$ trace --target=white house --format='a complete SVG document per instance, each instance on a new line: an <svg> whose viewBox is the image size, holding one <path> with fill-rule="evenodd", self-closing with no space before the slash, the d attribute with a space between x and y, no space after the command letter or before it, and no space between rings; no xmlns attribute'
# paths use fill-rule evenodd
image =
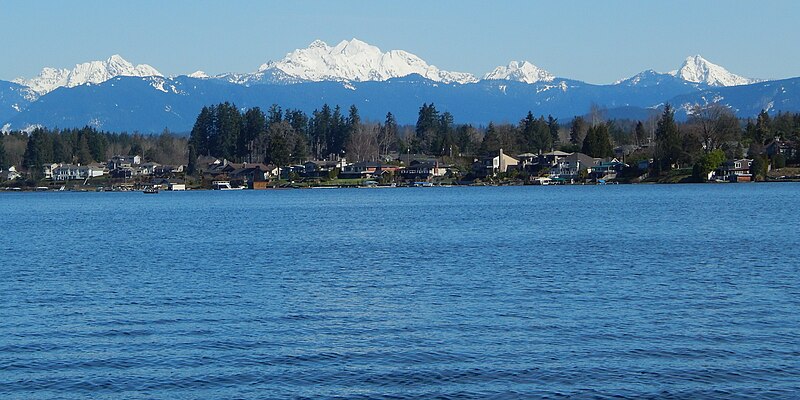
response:
<svg viewBox="0 0 800 400"><path fill-rule="evenodd" d="M47 164L43 164L42 169L43 167L43 175L45 179L52 179L53 175L53 170L59 166L59 164L53 163L49 163Z"/></svg>
<svg viewBox="0 0 800 400"><path fill-rule="evenodd" d="M22 175L16 170L15 166L10 166L7 170L3 171L2 172L2 179L10 181L18 178Z"/></svg>
<svg viewBox="0 0 800 400"><path fill-rule="evenodd" d="M52 171L52 179L56 181L79 180L101 176L105 173L102 167L90 165L86 166L67 164L61 164Z"/></svg>

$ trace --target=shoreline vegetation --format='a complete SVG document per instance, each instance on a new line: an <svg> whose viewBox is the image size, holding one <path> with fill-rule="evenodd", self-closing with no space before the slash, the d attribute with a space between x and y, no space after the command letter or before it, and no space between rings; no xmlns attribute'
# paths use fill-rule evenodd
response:
<svg viewBox="0 0 800 400"><path fill-rule="evenodd" d="M202 191L259 190L316 189L354 189L419 188L480 187L535 186L586 186L605 185L694 184L716 185L733 183L729 181L717 180L698 182L693 180L690 169L676 171L657 180L649 179L634 182L628 181L602 181L588 180L584 182L551 182L543 185L515 178L503 177L494 180L473 182L455 181L447 179L429 181L389 182L380 182L369 179L335 179L319 182L279 180L266 182L267 184L257 189L246 187L217 188L207 182L187 181L178 185L178 189L171 188L169 183L155 183L148 181L110 182L108 178L91 179L81 182L43 182L41 186L32 187L23 185L15 186L6 185L0 186L0 193L17 192L132 192L153 189L165 191ZM800 168L791 168L790 167L770 171L768 178L753 183L776 183L789 182L800 183Z"/></svg>
<svg viewBox="0 0 800 400"><path fill-rule="evenodd" d="M273 105L265 112L258 108L242 109L228 102L202 108L188 137L167 131L154 135L104 132L89 126L78 129L35 128L28 132L10 132L0 135L0 191L95 191L166 190L367 187L499 186L520 185L761 182L800 181L800 114L785 113L771 114L764 110L752 119L737 119L728 108L718 104L698 105L692 108L688 121L676 121L669 103L645 120L609 120L598 106L564 124L551 116L536 116L530 111L517 124L491 123L487 127L457 124L449 112L439 112L433 104L422 104L416 125L398 125L390 111L383 122L362 121L355 105L345 112L338 106L324 106L310 114Z"/></svg>

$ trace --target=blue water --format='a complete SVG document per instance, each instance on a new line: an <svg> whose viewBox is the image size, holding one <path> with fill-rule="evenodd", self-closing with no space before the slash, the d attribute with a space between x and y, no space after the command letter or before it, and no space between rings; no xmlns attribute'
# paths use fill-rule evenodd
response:
<svg viewBox="0 0 800 400"><path fill-rule="evenodd" d="M294 190L257 192L115 193L0 193L0 220L4 226L0 254L0 399L101 399L444 398L800 398L800 184L711 185Z"/></svg>

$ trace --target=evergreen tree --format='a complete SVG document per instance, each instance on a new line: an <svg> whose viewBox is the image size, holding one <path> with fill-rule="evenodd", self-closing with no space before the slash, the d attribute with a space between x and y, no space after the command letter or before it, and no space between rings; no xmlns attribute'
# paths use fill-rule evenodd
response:
<svg viewBox="0 0 800 400"><path fill-rule="evenodd" d="M85 127L84 131L87 136L87 143L91 158L97 161L101 161L106 159L106 151L108 143L106 135L100 134L96 129L89 127Z"/></svg>
<svg viewBox="0 0 800 400"><path fill-rule="evenodd" d="M449 155L455 143L454 126L454 116L449 112L446 111L441 114L439 121L439 131L437 135L436 141L434 144L434 150L438 150L432 154L443 155Z"/></svg>
<svg viewBox="0 0 800 400"><path fill-rule="evenodd" d="M309 121L309 133L313 155L318 159L326 158L331 153L328 149L332 117L330 107L326 104L324 104L320 111L314 110Z"/></svg>
<svg viewBox="0 0 800 400"><path fill-rule="evenodd" d="M285 121L280 121L282 122L269 124L268 133L268 138L267 157L265 161L279 166L285 166L290 163L292 156L293 143L291 141L293 134L291 126Z"/></svg>
<svg viewBox="0 0 800 400"><path fill-rule="evenodd" d="M770 117L768 113L763 109L759 114L755 126L755 135L754 140L761 144L763 144L769 140L773 137L772 128L772 122Z"/></svg>
<svg viewBox="0 0 800 400"><path fill-rule="evenodd" d="M388 112L383 126L381 128L379 140L379 152L382 154L387 154L391 145L397 140L398 134L398 129L396 120L394 116L391 112Z"/></svg>
<svg viewBox="0 0 800 400"><path fill-rule="evenodd" d="M230 103L226 102L217 106L217 115L215 120L217 124L217 140L215 144L215 152L217 156L230 160L239 160L237 149L237 145L239 142L239 137L243 128L242 116L236 106Z"/></svg>
<svg viewBox="0 0 800 400"><path fill-rule="evenodd" d="M65 134L56 131L53 136L53 156L51 160L54 163L69 163L73 161L73 157L72 148L67 142L68 138L65 138Z"/></svg>
<svg viewBox="0 0 800 400"><path fill-rule="evenodd" d="M278 104L274 104L268 109L267 116L267 120L268 124L279 123L283 121L283 113L281 108Z"/></svg>
<svg viewBox="0 0 800 400"><path fill-rule="evenodd" d="M242 159L252 163L255 160L263 161L265 154L265 150L258 147L259 139L266 134L267 120L265 114L257 106L246 111L243 117L243 125L242 132L239 138L238 145L238 152Z"/></svg>
<svg viewBox="0 0 800 400"><path fill-rule="evenodd" d="M79 145L78 149L77 154L78 163L83 165L92 163L94 160L89 149L88 140L87 135L83 134L84 135L79 135Z"/></svg>
<svg viewBox="0 0 800 400"><path fill-rule="evenodd" d="M750 172L755 180L764 180L767 176L769 165L769 161L767 157L763 155L755 155L750 168Z"/></svg>
<svg viewBox="0 0 800 400"><path fill-rule="evenodd" d="M326 131L327 145L327 152L332 155L341 156L344 154L344 139L346 135L347 124L339 106L335 106L329 119Z"/></svg>
<svg viewBox="0 0 800 400"><path fill-rule="evenodd" d="M582 153L586 154L592 157L605 158L613 156L613 148L611 144L608 124L600 123L589 128L583 142Z"/></svg>
<svg viewBox="0 0 800 400"><path fill-rule="evenodd" d="M656 171L659 175L662 171L671 169L672 165L678 162L682 152L682 140L676 123L674 119L674 111L670 105L667 103L661 117L658 121L655 134L656 138L655 163Z"/></svg>
<svg viewBox="0 0 800 400"><path fill-rule="evenodd" d="M190 175L194 175L197 171L197 158L198 156L196 148L193 144L189 143L188 148L188 159L187 168L186 172Z"/></svg>
<svg viewBox="0 0 800 400"><path fill-rule="evenodd" d="M522 143L525 150L540 153L540 154L551 150L553 145L551 132L550 128L543 118L535 119L531 111L529 111L525 118L519 122L519 131Z"/></svg>
<svg viewBox="0 0 800 400"><path fill-rule="evenodd" d="M557 119L552 116L553 115L548 115L547 122L547 126L551 137L550 141L551 145L551 149L557 147L560 143L559 132L560 126Z"/></svg>
<svg viewBox="0 0 800 400"><path fill-rule="evenodd" d="M6 135L4 134L0 134L0 170L4 170L8 168L9 166L4 144L5 140L4 139Z"/></svg>
<svg viewBox="0 0 800 400"><path fill-rule="evenodd" d="M477 141L479 137L478 130L472 126L464 124L466 125L459 125L456 129L456 141L458 149L463 153L468 154L473 154L480 151L480 143Z"/></svg>
<svg viewBox="0 0 800 400"><path fill-rule="evenodd" d="M203 107L197 118L190 135L189 145L196 155L204 155L208 156L211 152L211 148L210 144L213 127L213 112L211 107Z"/></svg>
<svg viewBox="0 0 800 400"><path fill-rule="evenodd" d="M634 131L635 143L638 145L642 145L645 143L646 135L646 131L642 122L643 121L638 121L635 127Z"/></svg>
<svg viewBox="0 0 800 400"><path fill-rule="evenodd" d="M501 147L500 140L495 126L491 121L488 126L482 142L480 148L480 153L484 155L488 155L496 153Z"/></svg>
<svg viewBox="0 0 800 400"><path fill-rule="evenodd" d="M538 150L536 134L536 120L530 110L524 119L522 119L519 124L521 147L526 151L534 151Z"/></svg>
<svg viewBox="0 0 800 400"><path fill-rule="evenodd" d="M580 145L583 140L583 135L587 125L584 119L579 116L573 118L570 124L570 143L574 145Z"/></svg>
<svg viewBox="0 0 800 400"><path fill-rule="evenodd" d="M415 128L416 135L422 146L422 150L434 154L438 154L440 150L440 142L438 137L440 132L440 124L441 120L438 112L432 102L430 105L425 104L420 108L417 122Z"/></svg>
<svg viewBox="0 0 800 400"><path fill-rule="evenodd" d="M132 143L128 152L128 156L134 156L138 155L144 157L144 150L142 144L137 140ZM79 141L77 146L76 146L74 151L75 157L79 157L78 154L80 151L80 143Z"/></svg>
<svg viewBox="0 0 800 400"><path fill-rule="evenodd" d="M52 140L49 133L45 130L40 128L34 130L29 137L23 159L23 164L30 174L33 179L41 179L43 172L42 167L45 163L49 163L53 159L52 144Z"/></svg>
<svg viewBox="0 0 800 400"><path fill-rule="evenodd" d="M348 115L345 121L345 126L343 131L342 136L339 140L340 145L342 150L347 151L346 145L349 141L350 137L354 135L356 131L360 129L362 125L360 116L357 108L355 105L351 105L348 111Z"/></svg>

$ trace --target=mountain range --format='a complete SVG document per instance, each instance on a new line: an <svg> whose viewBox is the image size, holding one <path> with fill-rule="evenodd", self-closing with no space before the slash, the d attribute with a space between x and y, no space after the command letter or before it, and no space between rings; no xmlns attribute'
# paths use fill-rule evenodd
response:
<svg viewBox="0 0 800 400"><path fill-rule="evenodd" d="M228 101L245 108L258 106L264 108L274 104L310 112L325 103L346 107L355 103L364 119L380 121L390 110L400 123L414 123L421 103L434 103L440 111L450 111L460 123L486 124L490 121L516 122L530 110L537 115L552 115L563 120L586 113L592 106L599 106L612 118L646 118L666 103L675 104L679 118L685 118L693 105L718 102L728 106L739 116L751 117L763 109L771 112L800 110L800 78L766 81L739 76L697 55L686 58L676 70L662 73L648 70L609 85L598 85L558 76L527 61L512 61L479 77L467 73L442 70L411 53L401 50L384 51L360 40L354 39L331 46L317 39L306 48L291 51L281 60L265 62L253 72L210 75L200 71L185 75L166 77L155 68L146 64L134 65L116 54L105 60L80 64L71 69L44 68L37 77L0 81L0 127L5 131L39 126L68 127L91 125L110 131L158 132L166 128L180 133L190 130L202 106Z"/></svg>

